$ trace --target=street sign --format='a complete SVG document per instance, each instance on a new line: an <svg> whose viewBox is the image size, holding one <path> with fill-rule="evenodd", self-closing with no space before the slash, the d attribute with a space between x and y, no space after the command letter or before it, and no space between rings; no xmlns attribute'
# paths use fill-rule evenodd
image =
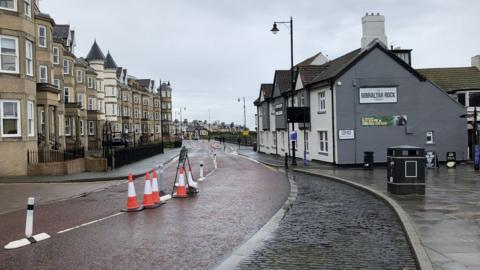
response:
<svg viewBox="0 0 480 270"><path fill-rule="evenodd" d="M290 134L290 139L291 141L295 141L296 143L297 139L297 133L296 131L292 131Z"/></svg>
<svg viewBox="0 0 480 270"><path fill-rule="evenodd" d="M454 152L447 152L446 160L446 162L447 160L446 165L448 168L452 168L456 167L456 153Z"/></svg>
<svg viewBox="0 0 480 270"><path fill-rule="evenodd" d="M438 166L438 162L437 155L435 151L427 151L426 154L426 167L429 168L437 168Z"/></svg>
<svg viewBox="0 0 480 270"><path fill-rule="evenodd" d="M242 135L245 137L249 136L249 130L244 130L243 132L242 130Z"/></svg>

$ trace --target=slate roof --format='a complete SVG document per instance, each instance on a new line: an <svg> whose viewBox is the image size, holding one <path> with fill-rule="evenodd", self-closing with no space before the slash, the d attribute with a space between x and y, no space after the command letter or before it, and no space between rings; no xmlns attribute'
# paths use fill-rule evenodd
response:
<svg viewBox="0 0 480 270"><path fill-rule="evenodd" d="M309 83L314 83L323 81L327 79L329 79L335 76L343 70L349 64L357 57L360 55L361 49L356 49L344 55L330 61L321 66L323 69L321 72L308 82Z"/></svg>
<svg viewBox="0 0 480 270"><path fill-rule="evenodd" d="M118 67L110 53L111 52L108 52L105 60L104 67L106 69L117 69Z"/></svg>
<svg viewBox="0 0 480 270"><path fill-rule="evenodd" d="M298 71L303 84L305 85L310 83L321 73L327 69L327 65L325 64L323 65L302 65L298 66Z"/></svg>
<svg viewBox="0 0 480 270"><path fill-rule="evenodd" d="M311 65L311 64L315 59L317 56L321 54L321 52L320 52L316 54L311 57L308 58L297 64L297 66L306 65Z"/></svg>
<svg viewBox="0 0 480 270"><path fill-rule="evenodd" d="M428 79L436 84L447 92L451 91L480 89L480 70L475 67L453 67L451 68L435 68L417 69L417 71Z"/></svg>
<svg viewBox="0 0 480 270"><path fill-rule="evenodd" d="M276 85L278 85L280 92L280 94L290 91L291 87L291 74L290 70L276 70L275 73L275 81Z"/></svg>
<svg viewBox="0 0 480 270"><path fill-rule="evenodd" d="M96 60L105 60L105 57L103 53L95 40L86 58L87 61Z"/></svg>
<svg viewBox="0 0 480 270"><path fill-rule="evenodd" d="M56 41L64 43L67 41L69 35L70 29L70 25L66 24L68 25L55 25L53 28L53 39Z"/></svg>
<svg viewBox="0 0 480 270"><path fill-rule="evenodd" d="M264 99L267 99L271 97L273 90L273 84L261 84L260 90L262 94L263 92Z"/></svg>
<svg viewBox="0 0 480 270"><path fill-rule="evenodd" d="M116 75L117 79L120 79L122 75L123 69L122 67L117 67L116 71Z"/></svg>
<svg viewBox="0 0 480 270"><path fill-rule="evenodd" d="M137 81L139 85L143 87L148 89L149 88L150 88L151 79L139 79L135 80Z"/></svg>

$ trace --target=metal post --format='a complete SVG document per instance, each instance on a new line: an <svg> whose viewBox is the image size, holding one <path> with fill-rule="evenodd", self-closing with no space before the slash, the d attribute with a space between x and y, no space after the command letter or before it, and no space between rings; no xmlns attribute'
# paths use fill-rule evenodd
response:
<svg viewBox="0 0 480 270"><path fill-rule="evenodd" d="M294 106L294 96L295 88L294 79L293 60L293 19L294 18L290 17L290 35L291 55L291 84L292 104L292 109ZM296 160L295 145L295 141L292 141L292 165L296 165ZM293 133L295 129L294 125L294 122L292 122L292 131Z"/></svg>
<svg viewBox="0 0 480 270"><path fill-rule="evenodd" d="M480 155L479 151L480 151L478 143L479 139L478 138L477 116L477 108L475 105L474 110L474 117L473 122L474 128L473 126L474 134L474 150L475 148L474 157L474 170L477 171L480 169L480 162L479 157L480 159Z"/></svg>

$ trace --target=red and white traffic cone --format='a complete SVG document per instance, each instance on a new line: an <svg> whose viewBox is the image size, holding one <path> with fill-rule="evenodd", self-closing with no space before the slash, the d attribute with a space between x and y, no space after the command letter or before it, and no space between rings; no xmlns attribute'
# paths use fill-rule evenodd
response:
<svg viewBox="0 0 480 270"><path fill-rule="evenodd" d="M156 169L153 169L152 186L152 190L153 202L156 204L162 204L165 202L161 202L159 189L158 182L158 178L157 174Z"/></svg>
<svg viewBox="0 0 480 270"><path fill-rule="evenodd" d="M198 184L193 180L192 173L192 167L189 163L189 170L187 172L187 179L189 188L188 192L198 193Z"/></svg>
<svg viewBox="0 0 480 270"><path fill-rule="evenodd" d="M137 212L143 210L143 206L139 206L137 199L137 196L135 191L135 187L133 182L133 178L132 174L129 174L128 179L128 188L127 203L126 208L121 210L121 211L126 212Z"/></svg>
<svg viewBox="0 0 480 270"><path fill-rule="evenodd" d="M160 204L155 204L154 201L152 191L152 186L149 172L147 172L146 175L144 191L143 204L145 208L150 209L160 206Z"/></svg>
<svg viewBox="0 0 480 270"><path fill-rule="evenodd" d="M175 191L176 191L173 195L174 198L184 198L188 197L186 189L185 182L184 170L183 166L180 166L179 169L179 177L177 183L175 183Z"/></svg>

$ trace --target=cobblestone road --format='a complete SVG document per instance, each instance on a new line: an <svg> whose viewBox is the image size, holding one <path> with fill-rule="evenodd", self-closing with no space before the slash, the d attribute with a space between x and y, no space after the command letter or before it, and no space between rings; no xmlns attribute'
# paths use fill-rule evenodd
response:
<svg viewBox="0 0 480 270"><path fill-rule="evenodd" d="M298 188L298 197L280 224L279 228L263 246L256 250L239 265L238 269L416 269L415 261L408 245L406 237L395 214L386 204L367 193L346 185L325 179L299 174L294 175Z"/></svg>

